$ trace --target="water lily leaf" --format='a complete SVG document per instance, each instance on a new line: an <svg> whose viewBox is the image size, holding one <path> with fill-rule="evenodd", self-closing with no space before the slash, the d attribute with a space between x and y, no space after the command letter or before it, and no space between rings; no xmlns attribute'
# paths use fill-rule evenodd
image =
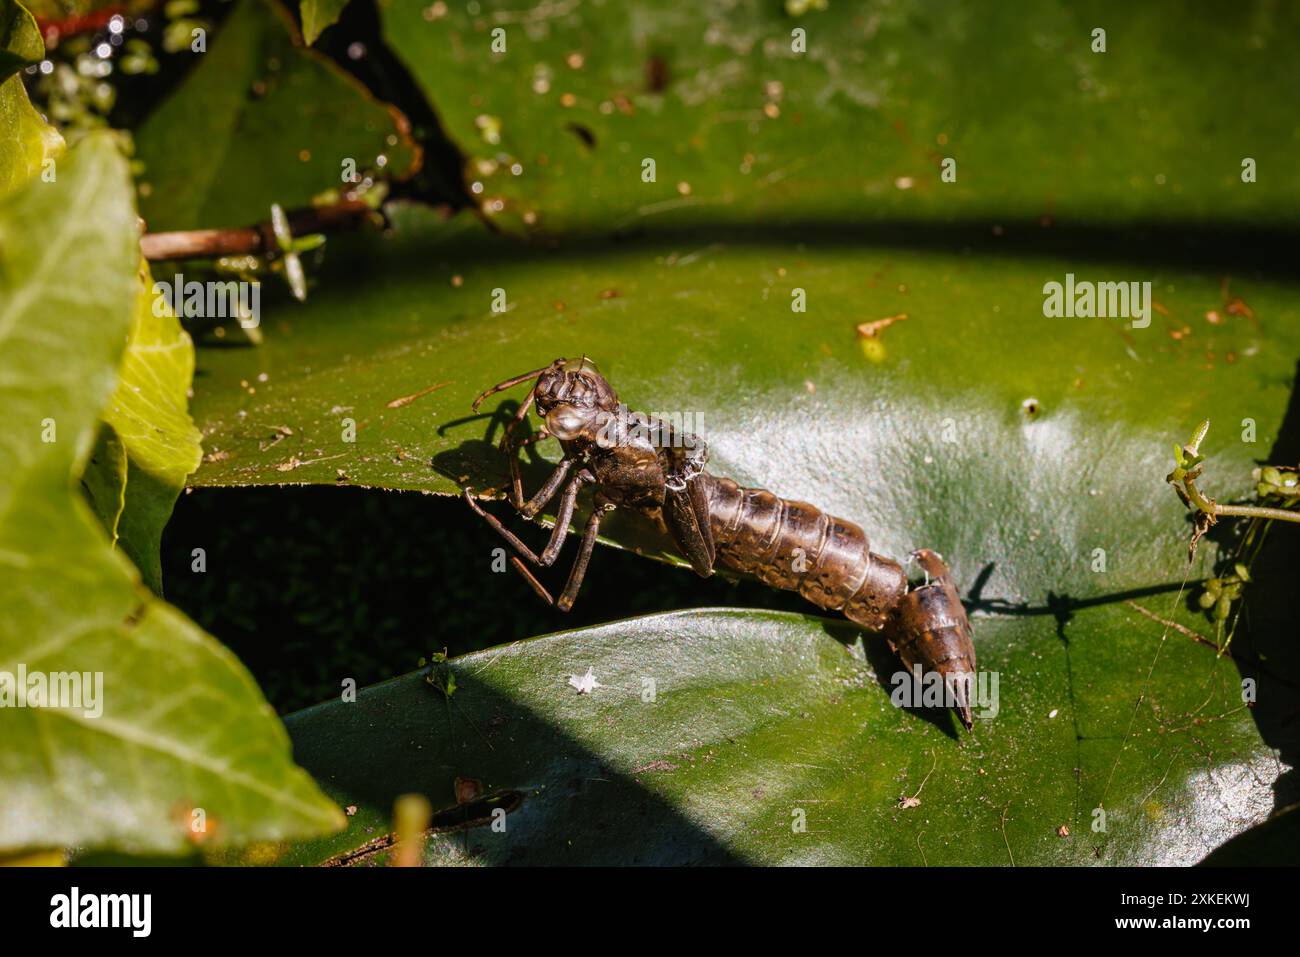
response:
<svg viewBox="0 0 1300 957"><path fill-rule="evenodd" d="M0 428L0 577L0 694L7 694L0 764L0 854L74 846L163 853L322 833L338 825L342 816L291 760L285 732L236 657L143 587L129 562L116 553L74 484L95 444L98 415L110 398L140 292L138 231L127 166L110 133L86 136L50 184L37 179L0 204L0 405L7 411ZM29 693L68 675L58 706L17 706L19 690Z"/></svg>
<svg viewBox="0 0 1300 957"><path fill-rule="evenodd" d="M1300 26L1300 8L1257 1L1190 18L1170 4L1100 3L1083 10L1068 0L977 9L959 2L838 3L795 19L767 0L705 0L686 4L544 3L487 0L474 4L381 3L386 38L409 67L467 160L465 172L484 210L508 231L556 233L726 222L895 222L994 218L995 223L1179 221L1296 221L1300 183L1289 137L1269 132L1260 110L1239 109L1240 95L1257 104L1287 101L1300 81L1300 65L1284 45ZM1252 160L1256 181L1243 183L1244 160Z"/></svg>
<svg viewBox="0 0 1300 957"><path fill-rule="evenodd" d="M955 735L949 715L893 707L895 661L875 644L855 647L853 630L822 619L778 613L707 610L653 616L521 642L452 660L456 692L446 698L422 671L367 689L352 703L325 703L287 718L297 757L351 813L347 832L293 849L286 863L387 864L392 802L399 793L424 793L436 808L426 863L619 864L730 863L872 865L1190 864L1220 841L1267 817L1272 795L1256 779L1275 763L1237 694L1234 665L1179 633L1166 642L1149 686L1140 683L1167 628L1127 606L1083 610L1060 641L1050 616L980 620L988 650L982 665L1000 676L996 716L985 712L972 735ZM590 670L599 686L580 695L568 680ZM479 799L457 802L458 782L475 782Z"/></svg>
<svg viewBox="0 0 1300 957"><path fill-rule="evenodd" d="M409 139L406 119L395 109L375 101L357 81L343 73L327 58L297 45L289 15L267 0L240 0L185 80L135 132L137 155L146 163L141 185L141 211L151 231L242 226L265 220L273 202L288 207L308 205L316 194L345 185L345 174L379 170L398 178L411 171L418 161L418 148Z"/></svg>
<svg viewBox="0 0 1300 957"><path fill-rule="evenodd" d="M1210 415L1215 494L1226 500L1253 491L1250 471L1279 436L1300 355L1300 317L1291 285L1274 278L1230 281L1255 318L1226 315L1219 270L1140 257L1126 274L1153 277L1151 325L1139 330L1123 319L1056 319L1043 316L1043 284L1073 272L1101 278L1121 267L1070 248L1016 257L847 245L818 233L728 233L570 246L564 256L485 235L472 220L444 221L414 208L395 215L395 233L337 244L306 306L264 303L266 342L260 349L202 349L195 411L210 457L193 478L200 486L329 483L455 494L463 486L503 488L507 474L491 415L513 409L523 387L470 414L470 400L491 384L567 355L589 355L631 407L688 420L709 444L712 470L851 519L865 527L878 551L899 556L925 544L945 554L965 591L981 581L984 599L1041 603L1049 592L1082 597L1181 579L1188 531L1183 508L1165 483L1170 444ZM609 526L609 539L654 552L635 522ZM858 326L905 315L870 338ZM790 311L796 289L807 291L807 312ZM548 472L538 461L526 479L534 489ZM496 289L504 290L505 313L492 311ZM559 452L543 442L539 454L553 460Z"/></svg>

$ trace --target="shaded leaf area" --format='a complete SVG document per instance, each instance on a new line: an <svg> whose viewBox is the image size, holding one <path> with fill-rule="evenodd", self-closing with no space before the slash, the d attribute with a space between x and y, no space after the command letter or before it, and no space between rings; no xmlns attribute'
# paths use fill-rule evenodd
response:
<svg viewBox="0 0 1300 957"><path fill-rule="evenodd" d="M307 205L315 195L344 186L345 161L351 160L358 176L375 169L400 178L418 163L418 149L410 142L404 116L372 98L363 87L325 58L296 44L294 27L284 11L268 0L240 0L184 81L135 132L137 154L146 164L141 180L141 212L152 231L240 226L265 220L273 202L286 207Z"/></svg>
<svg viewBox="0 0 1300 957"><path fill-rule="evenodd" d="M1290 161L1290 127L1270 115L1300 83L1300 65L1286 46L1300 21L1300 10L1262 0L1187 11L1175 2L999 4L977 8L957 2L839 3L795 19L780 4L754 0L645 5L489 0L471 7L451 3L437 16L421 3L381 2L388 41L419 80L468 160L466 178L479 184L482 207L508 231L551 233L635 228L648 223L780 222L846 218L862 221L996 216L1006 219L1121 222L1143 219L1241 223L1259 219L1296 221L1300 173ZM1241 182L1244 158L1257 161L1258 182ZM956 161L955 182L941 180L942 163ZM1105 28L1105 52L1094 52L1094 29ZM655 182L643 181L646 159L655 161ZM806 52L796 52L794 30L804 31Z"/></svg>
<svg viewBox="0 0 1300 957"><path fill-rule="evenodd" d="M365 690L355 703L326 703L288 718L297 758L341 804L357 806L346 833L289 851L285 862L384 864L392 801L400 792L424 792L439 810L426 852L428 863L541 863L1056 864L1077 863L1178 864L1195 862L1218 843L1266 817L1274 802L1267 782L1275 763L1241 701L1237 669L1196 642L1166 628L1126 606L1082 610L1062 642L1050 617L981 618L981 666L1001 674L997 715L978 718L974 734L958 734L948 712L903 710L890 704L896 660L877 641L855 646L855 631L824 619L779 613L710 610L653 616L522 642L456 659L450 665L456 689L449 699L420 672ZM456 806L457 777L477 781L487 805ZM600 686L580 696L567 680L590 670ZM505 832L490 827L494 805L507 807ZM1104 831L1092 829L1098 807L1105 809Z"/></svg>
<svg viewBox="0 0 1300 957"><path fill-rule="evenodd" d="M47 170L47 161L57 160L64 150L64 141L60 134L45 122L29 101L21 77L15 73L22 66L43 56L44 47L34 18L16 0L0 0L0 143L0 200L13 193L31 177Z"/></svg>
<svg viewBox="0 0 1300 957"><path fill-rule="evenodd" d="M193 343L164 299L157 297L147 264L142 262L130 332L113 396L102 416L104 420L87 473L83 477L97 511L115 545L119 545L140 571L146 584L156 593L162 594L160 551L162 533L188 474L198 467L202 454L198 431L188 413L188 394L193 379L194 353Z"/></svg>
<svg viewBox="0 0 1300 957"><path fill-rule="evenodd" d="M215 846L320 833L337 826L341 815L290 758L287 737L244 668L224 649L174 609L150 595L126 560L116 554L74 484L93 448L99 411L109 401L139 293L137 219L125 160L109 134L90 134L61 167L55 183L34 180L0 207L0 404L7 412L0 431L0 576L0 673L80 676L81 694L51 707L6 707L0 763L0 852L77 846L175 854L202 842ZM207 830L193 831L194 808L205 811Z"/></svg>
<svg viewBox="0 0 1300 957"><path fill-rule="evenodd" d="M507 466L493 446L523 387L469 416L469 401L486 386L564 355L588 355L634 408L674 416L710 443L712 470L847 517L866 528L877 551L899 555L926 544L948 557L964 590L983 582L976 598L1006 603L1042 602L1049 591L1078 597L1179 580L1187 530L1181 507L1164 483L1172 446L1208 413L1217 424L1209 447L1222 499L1251 491L1250 468L1275 439L1292 388L1300 331L1292 286L1266 278L1231 281L1254 315L1228 315L1218 271L1150 261L1134 274L1152 276L1154 305L1150 327L1131 330L1123 320L1044 318L1042 284L1069 271L1106 275L1068 247L1038 256L1002 256L990 240L976 253L891 249L827 242L822 236L731 235L583 246L552 254L485 237L471 221L399 209L394 234L340 242L330 249L321 286L307 305L267 304L263 348L201 351L195 410L210 455L193 480L201 485L335 483L452 493L465 485L502 488ZM609 538L653 554L664 544L636 522L609 526ZM857 324L906 314L872 339L860 338ZM807 313L790 312L794 288L807 290ZM539 460L526 473L534 489L547 472ZM493 289L504 289L507 312L492 312ZM1255 442L1242 441L1245 418L1255 421ZM364 287L350 277L358 269L372 278Z"/></svg>
<svg viewBox="0 0 1300 957"><path fill-rule="evenodd" d="M590 564L580 600L567 615L541 604L523 579L501 566L482 521L458 499L332 486L199 488L181 497L164 534L163 569L168 599L231 649L250 670L270 703L283 714L335 697L345 677L363 687L409 671L432 652L462 654L557 630L592 625L637 615L692 607L743 606L804 612L810 607L796 594L776 592L755 581L735 581L716 575L706 581L618 549L603 549ZM195 548L203 549L204 563L196 568Z"/></svg>

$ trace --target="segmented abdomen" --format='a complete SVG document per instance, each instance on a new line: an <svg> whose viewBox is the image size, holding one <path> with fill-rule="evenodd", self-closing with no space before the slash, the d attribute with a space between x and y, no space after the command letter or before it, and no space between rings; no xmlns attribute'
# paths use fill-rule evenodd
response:
<svg viewBox="0 0 1300 957"><path fill-rule="evenodd" d="M783 499L766 490L741 487L734 481L704 473L696 480L705 482L710 506L711 531L716 545L717 565L753 575L769 586L798 592L806 599L825 609L842 612L849 619L875 632L883 629L908 584L900 564L870 551L867 536L857 524L827 514L807 503Z"/></svg>

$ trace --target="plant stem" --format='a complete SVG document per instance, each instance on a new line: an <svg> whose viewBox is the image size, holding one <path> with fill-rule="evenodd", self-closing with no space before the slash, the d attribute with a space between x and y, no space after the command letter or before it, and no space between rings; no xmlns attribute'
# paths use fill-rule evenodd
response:
<svg viewBox="0 0 1300 957"><path fill-rule="evenodd" d="M148 261L159 261L197 258L214 259L226 256L251 255L265 255L279 250L271 224L268 220L250 227L147 233L141 237L141 251ZM292 233L298 235L350 228L367 218L373 211L370 205L362 199L347 199L331 205L294 210L287 215Z"/></svg>
<svg viewBox="0 0 1300 957"><path fill-rule="evenodd" d="M1272 519L1300 523L1300 512L1271 507L1242 505L1220 505L1214 502L1213 511L1219 515L1232 516L1241 516L1265 519Z"/></svg>
<svg viewBox="0 0 1300 957"><path fill-rule="evenodd" d="M1193 480L1185 477L1184 484L1189 497L1200 511L1219 516L1236 516L1279 520L1300 523L1300 512L1271 507L1244 505L1223 505L1206 498L1195 486Z"/></svg>

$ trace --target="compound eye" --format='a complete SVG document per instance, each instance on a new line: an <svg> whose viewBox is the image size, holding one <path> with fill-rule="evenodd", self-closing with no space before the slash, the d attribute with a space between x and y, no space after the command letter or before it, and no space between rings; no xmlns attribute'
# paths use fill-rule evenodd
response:
<svg viewBox="0 0 1300 957"><path fill-rule="evenodd" d="M547 431L558 439L563 440L571 440L577 438L583 431L587 423L587 417L580 411L569 405L562 405L552 410L546 417L546 423Z"/></svg>

